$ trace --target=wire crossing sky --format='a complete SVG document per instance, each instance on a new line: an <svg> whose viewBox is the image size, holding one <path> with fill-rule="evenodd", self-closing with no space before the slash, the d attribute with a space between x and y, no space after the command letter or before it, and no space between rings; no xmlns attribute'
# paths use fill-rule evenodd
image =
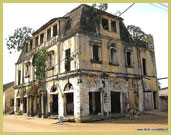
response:
<svg viewBox="0 0 171 135"><path fill-rule="evenodd" d="M15 77L15 63L17 62L20 52L9 54L6 45L6 39L10 35L12 35L15 29L25 26L33 28L35 30L39 29L43 25L53 18L57 17L61 17L82 3L4 3L3 6L3 83L7 83L11 81L14 81ZM136 3L131 7L132 3L109 3L108 6L107 12L115 14L119 11L124 14L120 15L124 20L125 25L135 25L140 27L144 32L148 34L152 34L154 39L155 50L157 70L157 77L160 78L168 77L168 3ZM162 87L169 86L166 79L162 81ZM92 5L92 3L86 3L84 4Z"/></svg>

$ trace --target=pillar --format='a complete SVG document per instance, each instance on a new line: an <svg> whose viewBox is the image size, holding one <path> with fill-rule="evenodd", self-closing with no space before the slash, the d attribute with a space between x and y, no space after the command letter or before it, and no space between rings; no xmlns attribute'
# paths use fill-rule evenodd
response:
<svg viewBox="0 0 171 135"><path fill-rule="evenodd" d="M123 93L120 93L120 112L123 113Z"/></svg>
<svg viewBox="0 0 171 135"><path fill-rule="evenodd" d="M104 115L104 92L102 92L100 93L101 99L100 97L101 101L101 113L103 117Z"/></svg>
<svg viewBox="0 0 171 135"><path fill-rule="evenodd" d="M41 116L43 119L44 113L44 102L43 104L44 101L43 94L41 94Z"/></svg>
<svg viewBox="0 0 171 135"><path fill-rule="evenodd" d="M139 112L142 113L144 112L144 107L143 102L144 100L143 95L144 97L143 92L143 87L140 79L138 82L138 89L139 103Z"/></svg>

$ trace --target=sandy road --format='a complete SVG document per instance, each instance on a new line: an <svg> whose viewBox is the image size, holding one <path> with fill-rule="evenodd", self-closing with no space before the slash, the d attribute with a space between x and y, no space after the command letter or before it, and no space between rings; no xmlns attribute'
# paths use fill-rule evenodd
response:
<svg viewBox="0 0 171 135"><path fill-rule="evenodd" d="M3 131L6 132L119 132L124 131L126 132L137 131L137 129L142 129L147 128L151 129L164 128L164 129L168 128L168 118L167 114L163 114L165 115L142 115L139 120L128 120L124 118L120 119L116 119L100 121L96 122L86 123L72 123L66 122L62 125L57 124L57 120L53 119L30 118L24 116L20 116L10 115L3 116Z"/></svg>

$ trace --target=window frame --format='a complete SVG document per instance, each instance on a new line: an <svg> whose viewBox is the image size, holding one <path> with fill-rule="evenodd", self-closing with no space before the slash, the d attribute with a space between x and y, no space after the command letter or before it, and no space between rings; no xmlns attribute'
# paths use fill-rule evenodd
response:
<svg viewBox="0 0 171 135"><path fill-rule="evenodd" d="M91 50L92 54L92 56L90 60L91 64L92 63L102 64L102 42L100 41L98 42L94 41L90 41ZM98 46L98 58L99 60L98 61L94 59L93 48L93 46Z"/></svg>
<svg viewBox="0 0 171 135"><path fill-rule="evenodd" d="M109 63L110 65L119 66L118 59L118 49L116 47L112 46L110 46L109 49ZM111 51L113 50L114 51L113 55L114 55L112 58ZM115 58L115 60L111 60L113 59L114 56Z"/></svg>
<svg viewBox="0 0 171 135"><path fill-rule="evenodd" d="M134 63L133 56L133 50L131 49L125 49L125 66L128 68L134 68L133 63ZM130 55L130 64L128 66L128 57L127 53L131 54Z"/></svg>
<svg viewBox="0 0 171 135"><path fill-rule="evenodd" d="M53 37L57 36L58 34L58 32L57 27L58 27L56 23L54 26L53 24ZM56 28L57 29L54 28L55 26Z"/></svg>
<svg viewBox="0 0 171 135"><path fill-rule="evenodd" d="M69 57L71 57L71 48L69 48L65 50L65 65L64 63L65 67L65 72L67 72L71 71L71 60L69 63L67 63L66 62ZM67 55L67 50L69 53L69 55ZM69 65L69 69L67 65L68 64Z"/></svg>

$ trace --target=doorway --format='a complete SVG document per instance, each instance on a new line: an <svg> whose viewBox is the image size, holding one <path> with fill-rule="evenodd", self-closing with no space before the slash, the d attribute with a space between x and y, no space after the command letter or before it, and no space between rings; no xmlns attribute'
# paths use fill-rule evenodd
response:
<svg viewBox="0 0 171 135"><path fill-rule="evenodd" d="M92 114L96 115L101 114L101 103L100 92L89 92L89 110L90 114Z"/></svg>
<svg viewBox="0 0 171 135"><path fill-rule="evenodd" d="M74 102L73 98L74 100L73 93L65 93L65 97L66 105L65 103L66 109L66 115L74 115Z"/></svg>
<svg viewBox="0 0 171 135"><path fill-rule="evenodd" d="M27 98L25 96L23 99L23 113L27 113Z"/></svg>
<svg viewBox="0 0 171 135"><path fill-rule="evenodd" d="M54 114L58 115L58 95L52 95L52 114Z"/></svg>
<svg viewBox="0 0 171 135"><path fill-rule="evenodd" d="M111 91L111 113L120 113L120 92L115 92Z"/></svg>

